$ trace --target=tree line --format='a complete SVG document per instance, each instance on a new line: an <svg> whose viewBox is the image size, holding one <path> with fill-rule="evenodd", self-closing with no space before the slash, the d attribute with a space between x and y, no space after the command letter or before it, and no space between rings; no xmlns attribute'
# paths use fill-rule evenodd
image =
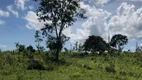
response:
<svg viewBox="0 0 142 80"><path fill-rule="evenodd" d="M109 52L110 54L112 50L113 52L116 51L121 52L123 49L125 44L126 45L128 42L127 36L121 34L117 34L113 36L110 42L107 43L102 37L98 36L94 36L94 35L88 37L90 38L86 39L85 43L83 45L85 51L91 51L93 53L97 52L102 53L105 51Z"/></svg>

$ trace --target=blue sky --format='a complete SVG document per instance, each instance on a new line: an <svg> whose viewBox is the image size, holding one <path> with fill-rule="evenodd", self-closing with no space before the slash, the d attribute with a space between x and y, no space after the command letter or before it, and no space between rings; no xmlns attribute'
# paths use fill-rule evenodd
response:
<svg viewBox="0 0 142 80"><path fill-rule="evenodd" d="M108 34L109 32L111 38L113 36L112 35L120 33L128 36L129 40L128 44L125 48L125 50L131 49L133 52L135 49L136 41L139 43L137 44L142 46L142 19L142 0L88 0L83 0L85 1L80 3L82 8L83 8L87 11L86 16L89 17L85 20L83 20L79 19L74 25L64 31L64 32L67 36L71 37L71 40L64 45L69 48L70 44L74 44L76 41L80 42L84 42L86 38L90 35L97 35L102 36L107 42L108 38ZM25 44L26 46L31 45L35 46L34 38L35 30L37 30L43 27L44 22L40 22L36 19L38 18L35 13L38 4L34 2L31 0L1 0L0 3L0 48L3 50L10 50L15 49L15 42L18 42L22 44Z"/></svg>
<svg viewBox="0 0 142 80"><path fill-rule="evenodd" d="M22 43L20 44L31 45L35 45L34 40L35 40L34 37L35 30L33 30L26 28L27 21L23 18L27 15L27 12L31 10L35 11L35 9L28 9L28 8L24 10L21 9L23 8L19 8L15 2L14 0L1 0L0 3L0 9L1 11L2 9L4 16L7 11L9 15L8 17L2 16L0 16L0 20L4 21L6 23L0 24L0 38L1 36L0 43L0 48L4 50L8 50L15 49L15 44L13 43L17 42ZM18 13L18 17L6 8L9 6L12 6L12 10ZM33 5L34 2L30 2L30 0L28 3L24 2L25 3L24 7L29 7L27 6Z"/></svg>

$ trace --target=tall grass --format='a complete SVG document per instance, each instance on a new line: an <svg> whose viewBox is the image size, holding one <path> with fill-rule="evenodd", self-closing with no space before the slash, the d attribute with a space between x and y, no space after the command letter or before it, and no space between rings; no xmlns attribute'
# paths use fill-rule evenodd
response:
<svg viewBox="0 0 142 80"><path fill-rule="evenodd" d="M60 62L58 63L54 63L56 62L52 61L52 55L47 53L45 54L32 54L32 57L23 56L22 54L7 52L3 52L5 53L0 53L0 80L141 80L142 78L142 54L140 53L123 53L119 55L109 56L111 55L93 55L89 54L87 55L83 55L79 53L72 53L64 54L60 54ZM31 67L29 70L28 67Z"/></svg>

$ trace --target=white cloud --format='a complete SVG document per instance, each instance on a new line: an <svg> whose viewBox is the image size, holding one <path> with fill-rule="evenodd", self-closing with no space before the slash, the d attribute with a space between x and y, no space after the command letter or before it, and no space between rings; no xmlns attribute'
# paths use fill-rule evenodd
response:
<svg viewBox="0 0 142 80"><path fill-rule="evenodd" d="M118 33L126 35L130 39L137 39L142 38L142 8L137 9L136 10L134 5L131 5L126 3L122 3L118 8L115 15L113 15L110 13L102 9L99 9L94 6L91 6L82 2L81 4L80 2L81 7L85 9L86 10L86 14L85 14L88 18L85 20L79 23L81 27L79 27L75 28L77 24L78 24L78 22L74 23L76 24L71 27L74 27L74 29L70 28L67 28L63 33L67 35L69 37L71 37L71 42L73 43L77 41L81 42L88 38L88 36L93 35L101 36L102 37L106 40L107 40L109 31L112 34L110 35L118 34ZM25 18L28 22L29 23L25 26L30 29L34 29L38 30L42 28L44 26L44 22L40 22L38 21L38 17L34 12L30 11L29 11L25 17Z"/></svg>
<svg viewBox="0 0 142 80"><path fill-rule="evenodd" d="M9 12L1 10L0 11L0 17L9 17ZM3 24L5 24L5 21L1 20L0 21L0 25Z"/></svg>
<svg viewBox="0 0 142 80"><path fill-rule="evenodd" d="M97 4L101 4L102 5L107 3L111 0L88 0L89 2L89 3L93 4L91 3Z"/></svg>
<svg viewBox="0 0 142 80"><path fill-rule="evenodd" d="M9 12L0 10L0 18L1 16L4 17L9 17Z"/></svg>
<svg viewBox="0 0 142 80"><path fill-rule="evenodd" d="M7 9L18 18L19 16L19 15L17 11L13 10L13 7L14 6L11 5L7 6Z"/></svg>
<svg viewBox="0 0 142 80"><path fill-rule="evenodd" d="M121 34L127 35L129 39L141 39L142 37L142 8L140 8L136 10L135 11L135 7L136 6L132 5L126 3L122 3L118 9L117 10L117 14L111 17L111 18L108 24L109 28L110 32L111 30L112 35L120 33Z"/></svg>
<svg viewBox="0 0 142 80"><path fill-rule="evenodd" d="M21 10L25 10L26 9L25 4L25 2L28 2L30 0L15 0L15 3L18 9L19 7Z"/></svg>
<svg viewBox="0 0 142 80"><path fill-rule="evenodd" d="M25 26L29 29L32 29L39 30L44 27L45 22L46 23L50 24L52 22L50 21L42 22L44 21L39 22L38 18L39 18L36 14L36 13L32 11L28 11L27 16L26 14L25 18L28 22L29 23Z"/></svg>
<svg viewBox="0 0 142 80"><path fill-rule="evenodd" d="M5 21L0 20L0 25L3 24L5 24Z"/></svg>
<svg viewBox="0 0 142 80"><path fill-rule="evenodd" d="M31 5L27 7L31 10L35 8Z"/></svg>
<svg viewBox="0 0 142 80"><path fill-rule="evenodd" d="M107 20L109 16L110 18L111 13L108 12L101 9L97 9L95 6L91 7L91 6L85 4L85 3L82 2L80 3L81 7L82 8L86 10L86 14L84 14L88 17L86 21L85 19L85 22L81 23L83 24L79 26L83 26L81 28L77 28L76 31L76 33L71 33L71 31L69 31L71 29L67 29L66 33L65 34L70 37L71 37L71 42L73 42L73 43L77 41L83 41L89 37L87 36L94 35L100 36L105 37L107 36L105 36L107 32L107 27L108 29L107 24ZM68 33L70 32L70 34Z"/></svg>
<svg viewBox="0 0 142 80"><path fill-rule="evenodd" d="M142 0L130 0L133 1L138 1L142 2Z"/></svg>
<svg viewBox="0 0 142 80"><path fill-rule="evenodd" d="M25 26L28 27L26 28L39 30L45 25L41 22L39 22L38 17L35 12L31 11L28 11L27 16L26 14L25 18L28 22L29 23Z"/></svg>
<svg viewBox="0 0 142 80"><path fill-rule="evenodd" d="M103 37L107 42L108 38L108 34L110 33L111 34L110 38L115 34L122 34L128 36L129 40L142 39L142 8L137 9L136 10L134 5L131 5L123 2L118 8L115 15L110 15L112 14L102 9L97 9L96 7L92 7L83 3L81 3L81 7L85 9L87 11L86 16L87 14L88 18L85 22L82 23L82 27L78 28L75 29L78 30L74 33L72 33L72 29L67 29L66 33L65 34L70 37L72 41L70 42L75 42L77 41L84 40L89 37L87 36L93 35L97 35Z"/></svg>

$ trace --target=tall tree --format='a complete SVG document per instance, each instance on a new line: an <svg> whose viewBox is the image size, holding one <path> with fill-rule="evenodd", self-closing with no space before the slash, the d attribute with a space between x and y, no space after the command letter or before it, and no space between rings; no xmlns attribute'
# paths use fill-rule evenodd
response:
<svg viewBox="0 0 142 80"><path fill-rule="evenodd" d="M84 46L85 51L89 51L93 52L93 53L97 51L100 52L107 50L108 46L108 44L103 40L104 39L99 36L97 36L91 35L93 36L89 36L89 37L85 42L83 46Z"/></svg>
<svg viewBox="0 0 142 80"><path fill-rule="evenodd" d="M40 18L40 21L48 22L48 21L52 22L50 24L46 23L45 22L45 27L41 29L43 35L47 37L47 46L50 50L54 50L56 54L56 59L58 62L59 58L59 54L61 51L63 47L63 44L70 39L68 38L70 37L68 37L63 34L63 30L72 25L73 25L73 24L77 19L77 17L85 18L83 14L84 12L84 10L80 8L79 2L82 0L34 0L36 1L40 1L40 6L37 12L37 14Z"/></svg>
<svg viewBox="0 0 142 80"><path fill-rule="evenodd" d="M122 50L125 44L126 45L128 42L127 36L119 34L117 34L113 36L111 40L110 45L111 46L115 48L120 51L122 51Z"/></svg>

